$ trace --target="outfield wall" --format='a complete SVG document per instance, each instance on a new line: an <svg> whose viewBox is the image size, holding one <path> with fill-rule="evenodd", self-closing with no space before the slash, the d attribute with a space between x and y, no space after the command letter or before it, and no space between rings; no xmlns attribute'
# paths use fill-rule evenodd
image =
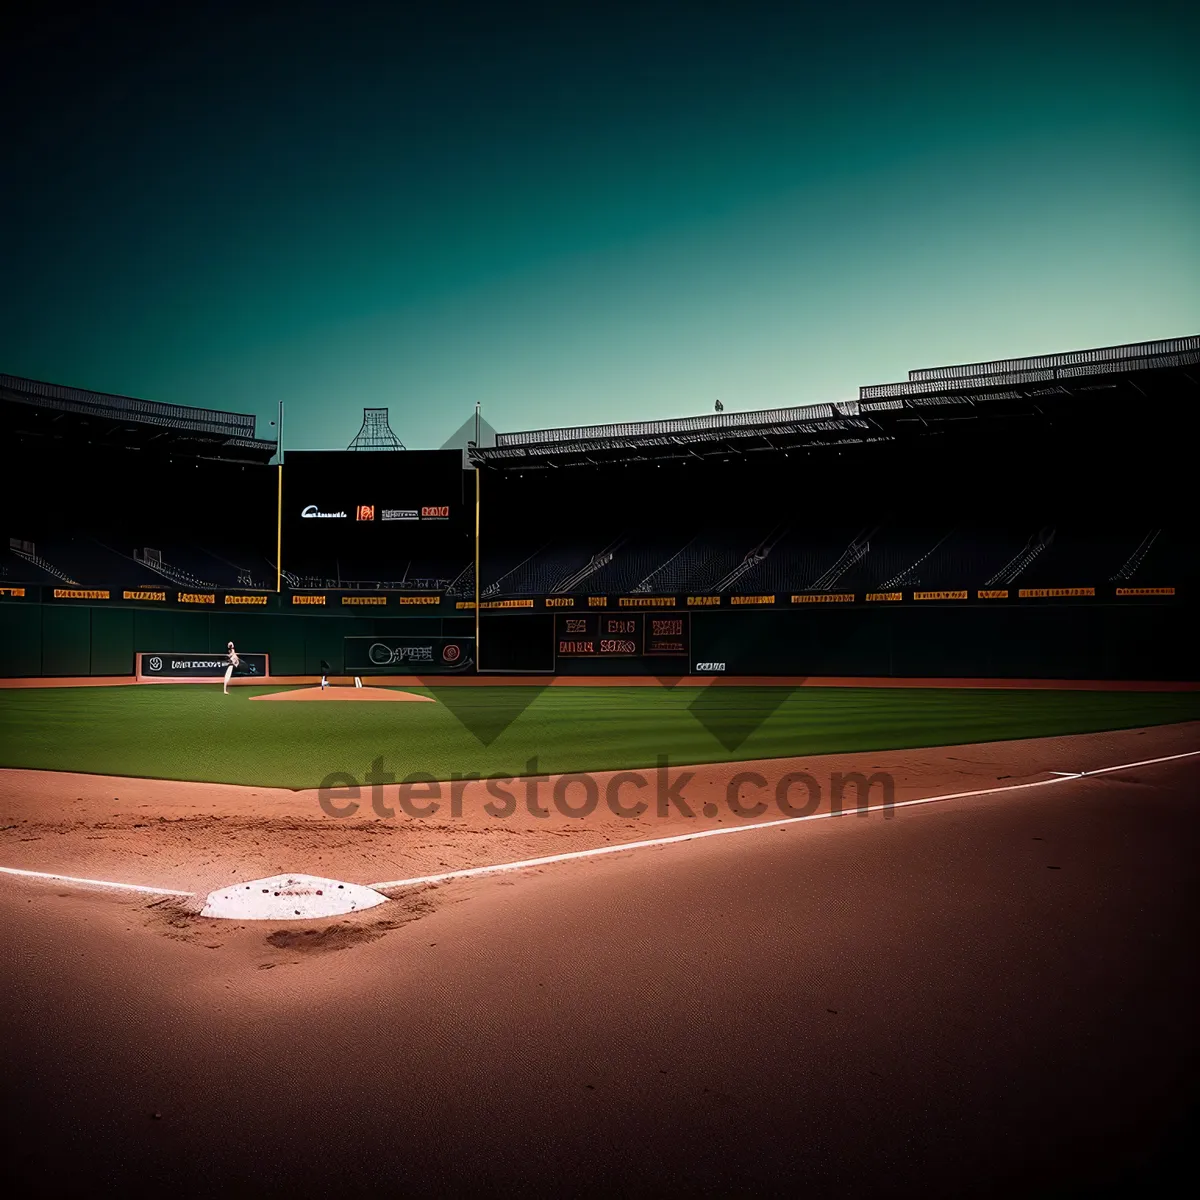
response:
<svg viewBox="0 0 1200 1200"><path fill-rule="evenodd" d="M268 655L273 675L321 675L320 661L327 660L336 674L343 671L344 638L389 634L468 636L474 634L474 618L413 617L377 618L329 616L298 616L264 613L215 613L123 607L66 606L47 604L0 605L0 677L134 675L137 652L221 653L231 639L244 653Z"/></svg>
<svg viewBox="0 0 1200 1200"><path fill-rule="evenodd" d="M696 614L693 619L691 664L724 662L726 674L768 674L913 677L1200 680L1193 615L1186 608L1167 606L1139 609L1127 606L1079 604L1025 609L958 606L935 610L896 605L887 609L824 609L811 615L779 612Z"/></svg>
<svg viewBox="0 0 1200 1200"><path fill-rule="evenodd" d="M927 609L898 605L878 608L817 606L805 611L719 611L690 613L690 643L687 658L603 657L556 658L555 672L564 675L655 675L806 676L1195 680L1200 679L1195 617L1188 607L1068 604L1027 608L978 605ZM544 642L555 635L549 618L541 615L483 616L480 662L486 670L533 670L551 654Z"/></svg>
<svg viewBox="0 0 1200 1200"><path fill-rule="evenodd" d="M692 674L895 677L1200 680L1200 665L1193 606L1174 604L1121 605L1092 602L1033 606L950 605L946 607L815 605L799 610L690 612L687 656L559 657L553 613L480 613L479 663L484 672L607 676ZM188 611L140 607L0 603L0 677L133 676L136 652L221 653L230 639L245 653L269 655L272 674L317 676L325 659L336 675L345 673L345 638L384 636L470 638L475 632L475 615L354 617L323 613ZM699 669L705 664L722 665L720 672Z"/></svg>

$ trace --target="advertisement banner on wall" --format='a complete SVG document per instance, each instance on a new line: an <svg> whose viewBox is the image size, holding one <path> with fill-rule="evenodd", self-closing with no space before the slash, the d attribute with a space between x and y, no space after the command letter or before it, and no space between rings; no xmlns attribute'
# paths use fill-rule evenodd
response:
<svg viewBox="0 0 1200 1200"><path fill-rule="evenodd" d="M169 652L138 652L138 677L149 680L179 681L187 679L222 680L230 663L224 654L212 654ZM234 678L265 678L268 674L268 655L243 653L239 651L239 665L234 672Z"/></svg>
<svg viewBox="0 0 1200 1200"><path fill-rule="evenodd" d="M396 636L382 635L373 637L345 637L344 642L344 667L347 674L440 674L472 672L474 668L474 637L420 636Z"/></svg>
<svg viewBox="0 0 1200 1200"><path fill-rule="evenodd" d="M113 593L108 589L86 588L76 587L58 587L47 590L47 598L51 598L56 601L109 601Z"/></svg>

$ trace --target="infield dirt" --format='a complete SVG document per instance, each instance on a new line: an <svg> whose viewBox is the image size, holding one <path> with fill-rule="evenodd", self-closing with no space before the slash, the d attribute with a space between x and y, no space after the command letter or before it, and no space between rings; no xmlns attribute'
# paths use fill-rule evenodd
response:
<svg viewBox="0 0 1200 1200"><path fill-rule="evenodd" d="M589 772L586 776L541 776L496 783L468 779L412 784L403 797L400 783L325 794L320 792L9 769L0 770L0 866L205 893L242 881L296 871L369 884L788 817L798 812L828 812L834 774L877 777L868 802L877 807L885 798L881 776L891 780L893 802L1000 788L1200 749L1200 721L1145 729L917 750L871 752L630 771ZM858 815L856 786L844 792L845 820L885 823L902 821L904 811ZM640 801L647 806L639 816L617 816L607 801L612 794L627 810ZM814 779L821 791L816 806L797 772ZM584 817L563 814L584 809L592 793L598 802ZM783 795L791 811L779 807L780 784L793 784Z"/></svg>

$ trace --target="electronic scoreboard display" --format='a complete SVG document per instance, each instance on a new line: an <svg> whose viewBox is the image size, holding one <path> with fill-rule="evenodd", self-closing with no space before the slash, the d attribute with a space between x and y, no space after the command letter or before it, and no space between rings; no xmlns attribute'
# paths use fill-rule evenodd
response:
<svg viewBox="0 0 1200 1200"><path fill-rule="evenodd" d="M467 495L461 450L444 451L342 452L288 452L282 472L282 551L284 565L300 573L373 572L387 579L444 559L469 561L474 499Z"/></svg>
<svg viewBox="0 0 1200 1200"><path fill-rule="evenodd" d="M287 453L283 474L284 523L310 534L330 530L342 532L353 527L357 532L384 534L400 529L423 526L432 521L441 524L462 522L469 515L461 450L372 452L337 451L323 452L300 451Z"/></svg>
<svg viewBox="0 0 1200 1200"><path fill-rule="evenodd" d="M690 614L632 613L628 614L588 613L576 615L558 614L556 624L556 653L559 658L598 658L689 657Z"/></svg>

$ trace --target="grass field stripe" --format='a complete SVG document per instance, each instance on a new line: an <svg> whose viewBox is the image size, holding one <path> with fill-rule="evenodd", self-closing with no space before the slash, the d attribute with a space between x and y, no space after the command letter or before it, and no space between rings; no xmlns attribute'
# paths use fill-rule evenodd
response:
<svg viewBox="0 0 1200 1200"><path fill-rule="evenodd" d="M181 891L108 881L82 878L65 875L25 870L0 866L0 873L15 876L81 884L118 890L122 890L160 895L168 895L188 897L194 893Z"/></svg>
<svg viewBox="0 0 1200 1200"><path fill-rule="evenodd" d="M661 838L601 847L549 856L481 867L467 868L431 875L371 884L373 890L382 891L469 878L654 847L768 828L775 828L847 814L830 811L821 813L717 829L704 830ZM1081 773L1018 784L928 797L852 810L859 815L967 798L972 798L1063 783L1082 778ZM1093 775L1183 759L1200 755L1200 750L1160 758L1102 768L1087 773Z"/></svg>

